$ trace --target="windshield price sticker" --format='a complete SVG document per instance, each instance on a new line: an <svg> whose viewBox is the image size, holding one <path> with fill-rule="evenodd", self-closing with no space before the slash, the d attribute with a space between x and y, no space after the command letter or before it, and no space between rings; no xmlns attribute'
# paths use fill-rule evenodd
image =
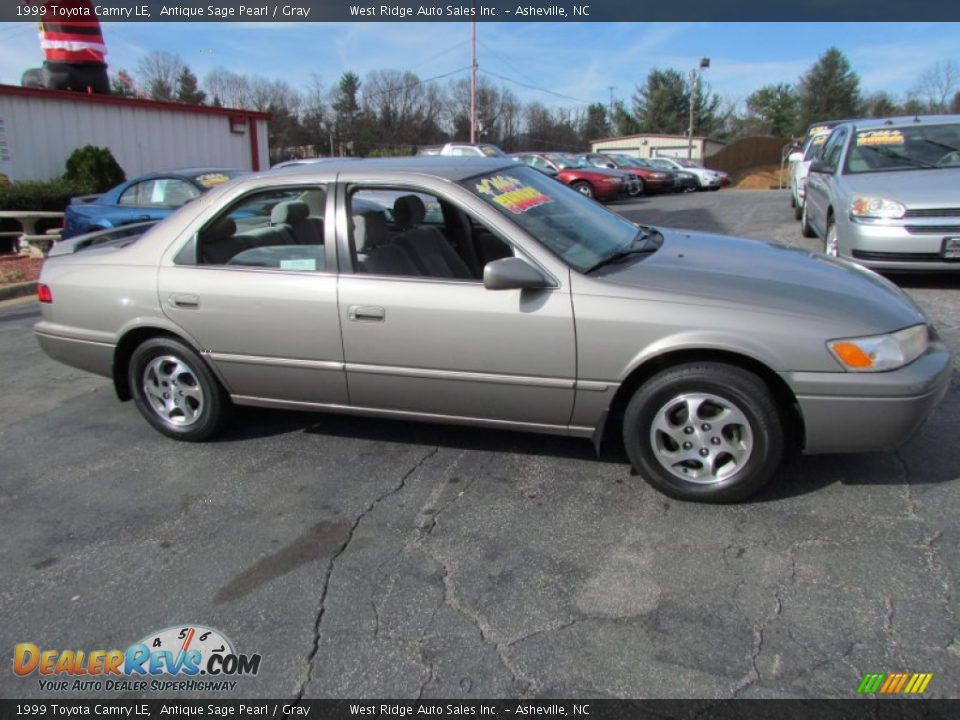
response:
<svg viewBox="0 0 960 720"><path fill-rule="evenodd" d="M899 145L903 145L906 141L901 130L873 130L858 133L856 142L857 146Z"/></svg>
<svg viewBox="0 0 960 720"><path fill-rule="evenodd" d="M484 179L476 185L477 191L482 194L489 196L495 202L515 214L521 214L531 209L552 202L551 198L530 185L525 185L513 176L497 176Z"/></svg>

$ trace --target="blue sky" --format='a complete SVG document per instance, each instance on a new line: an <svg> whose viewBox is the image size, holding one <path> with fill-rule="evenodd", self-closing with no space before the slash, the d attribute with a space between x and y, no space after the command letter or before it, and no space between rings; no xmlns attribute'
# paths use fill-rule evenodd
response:
<svg viewBox="0 0 960 720"><path fill-rule="evenodd" d="M478 23L479 68L584 101L608 102L610 84L616 97L628 99L651 67L692 68L703 55L712 58L704 77L717 93L738 101L764 83L795 81L826 48L834 44L847 54L867 93L883 89L898 96L914 86L920 72L937 61L952 60L960 65L960 24L932 23L899 24L891 23L561 23ZM425 78L468 67L470 60L469 23L356 23L108 23L104 26L111 68L135 71L139 57L151 49L161 49L179 54L200 77L218 65L239 72L283 78L296 87L305 87L314 73L329 87L347 69L363 75L371 69L410 69ZM42 62L34 25L0 22L0 83L18 84L21 71ZM548 105L577 105L572 101L505 82L524 101L539 100Z"/></svg>

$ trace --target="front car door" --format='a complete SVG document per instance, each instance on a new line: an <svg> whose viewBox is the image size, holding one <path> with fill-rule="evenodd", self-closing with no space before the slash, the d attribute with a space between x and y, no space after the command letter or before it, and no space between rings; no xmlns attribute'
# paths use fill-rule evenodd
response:
<svg viewBox="0 0 960 720"><path fill-rule="evenodd" d="M843 149L849 134L848 127L840 126L831 133L820 154L820 158L830 168L828 172L808 172L805 202L808 203L807 214L808 220L816 232L822 237L826 236L827 217L831 201L831 196Z"/></svg>
<svg viewBox="0 0 960 720"><path fill-rule="evenodd" d="M311 404L347 405L347 397L336 295L335 255L332 224L324 221L333 215L334 200L325 183L281 182L239 190L200 216L168 252L159 271L159 298L164 313L190 336L220 376L231 395L240 403L293 408Z"/></svg>
<svg viewBox="0 0 960 720"><path fill-rule="evenodd" d="M340 263L339 307L345 363L351 403L357 409L385 415L405 415L565 432L572 413L576 372L575 338L567 268L526 239L517 238L513 228L460 186L421 176L388 184L380 177L350 171L339 174L337 228ZM473 234L492 233L508 244L510 254L525 257L550 277L554 286L543 290L487 291L482 282L482 268L469 248ZM402 207L409 196L417 196L424 206L440 205L445 222L442 227L427 227L423 216Z"/></svg>

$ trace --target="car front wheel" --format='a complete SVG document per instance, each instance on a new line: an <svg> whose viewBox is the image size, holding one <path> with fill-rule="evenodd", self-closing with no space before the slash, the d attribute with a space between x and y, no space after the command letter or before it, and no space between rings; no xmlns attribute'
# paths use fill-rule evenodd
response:
<svg viewBox="0 0 960 720"><path fill-rule="evenodd" d="M742 501L757 493L769 482L779 466L783 451L783 422L770 391L761 378L736 366L712 362L684 364L661 372L640 386L625 410L623 430L626 451L634 468L648 483L668 496L683 500L718 503Z"/></svg>
<svg viewBox="0 0 960 720"><path fill-rule="evenodd" d="M146 340L133 351L128 370L128 380L136 406L145 419L160 432L175 439L190 441L203 441L214 435L224 423L230 402L222 387L199 355L181 341L171 338L163 337Z"/></svg>
<svg viewBox="0 0 960 720"><path fill-rule="evenodd" d="M590 198L594 198L594 192L592 186L588 182L581 181L575 182L570 187L586 197Z"/></svg>

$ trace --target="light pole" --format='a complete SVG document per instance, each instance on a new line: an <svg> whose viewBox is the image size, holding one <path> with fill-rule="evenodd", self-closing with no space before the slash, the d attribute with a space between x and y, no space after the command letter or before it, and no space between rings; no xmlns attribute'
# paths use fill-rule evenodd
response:
<svg viewBox="0 0 960 720"><path fill-rule="evenodd" d="M693 138L695 119L695 108L699 95L699 85L700 75L702 71L709 68L710 64L710 59L706 57L701 58L698 68L691 69L689 77L691 91L689 107L689 117L688 136L689 140L688 149L688 159L692 161L693 147Z"/></svg>

